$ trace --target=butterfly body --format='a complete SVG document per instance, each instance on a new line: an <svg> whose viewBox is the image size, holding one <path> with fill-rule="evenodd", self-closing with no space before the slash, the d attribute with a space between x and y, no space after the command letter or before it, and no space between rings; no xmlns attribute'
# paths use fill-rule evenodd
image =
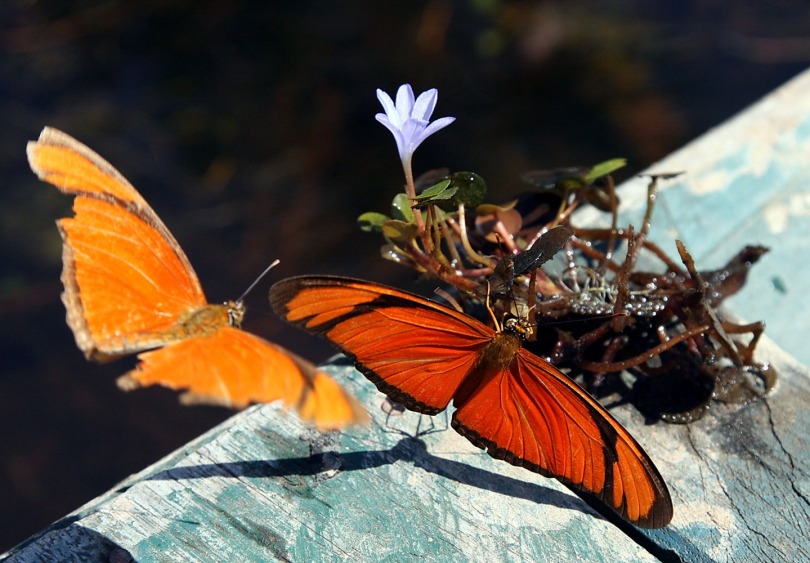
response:
<svg viewBox="0 0 810 563"><path fill-rule="evenodd" d="M63 240L62 298L77 345L88 359L104 362L137 352L139 364L118 381L124 390L155 384L185 390L181 400L241 408L251 403L281 401L296 409L302 417L323 428L337 428L366 418L363 409L328 376L309 363L278 346L240 329L246 309L241 301L210 305L192 266L176 239L138 191L110 164L92 150L61 131L45 127L38 141L28 143L27 152L31 168L39 177L74 198L74 215L56 222Z"/></svg>
<svg viewBox="0 0 810 563"><path fill-rule="evenodd" d="M517 353L522 347L522 339L516 332L497 332L478 354L478 359L473 368L472 373L488 374L510 368L515 362Z"/></svg>
<svg viewBox="0 0 810 563"><path fill-rule="evenodd" d="M386 395L409 409L426 414L437 414L453 402L452 428L494 457L562 481L594 495L626 519L642 527L662 527L672 519L672 503L662 476L632 436L596 401L552 365L524 349L521 341L533 328L524 320L508 321L502 331L494 329L462 313L407 292L359 280L327 276L302 276L283 280L271 287L270 297L274 310L289 322L312 333L324 336L356 362L356 367Z"/></svg>
<svg viewBox="0 0 810 563"><path fill-rule="evenodd" d="M227 302L223 304L210 304L193 308L180 315L177 321L160 334L160 338L166 343L184 340L189 338L210 336L220 329L227 327L241 328L241 321L244 316L245 309L243 303Z"/></svg>
<svg viewBox="0 0 810 563"><path fill-rule="evenodd" d="M453 402L457 409L466 403L469 398L494 377L503 372L512 368L516 361L518 352L522 347L523 336L511 329L506 329L501 332L496 332L478 353L477 359L454 395Z"/></svg>

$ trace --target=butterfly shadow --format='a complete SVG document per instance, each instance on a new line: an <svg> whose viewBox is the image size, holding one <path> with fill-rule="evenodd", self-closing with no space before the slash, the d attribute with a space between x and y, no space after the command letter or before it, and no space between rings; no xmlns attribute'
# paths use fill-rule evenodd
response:
<svg viewBox="0 0 810 563"><path fill-rule="evenodd" d="M55 522L39 533L32 536L4 553L5 561L22 561L41 560L49 554L54 555L58 553L63 557L72 556L86 560L111 562L131 562L135 560L130 552L105 534L81 525L81 516L69 515Z"/></svg>
<svg viewBox="0 0 810 563"><path fill-rule="evenodd" d="M614 514L592 496L570 487L574 496L543 485L523 481L464 463L439 457L428 452L426 443L419 437L397 432L404 436L390 449L360 451L344 453L329 451L318 452L305 457L296 457L268 460L256 460L197 465L167 469L152 475L145 480L190 480L217 477L266 479L290 477L314 477L316 481L324 481L334 477L335 473L371 469L400 462L410 463L423 471L455 481L461 484L509 497L522 499L537 503L575 511L606 520L619 529L633 541L663 562L680 561L678 554L666 545L674 541L678 544L691 546L676 530L640 530Z"/></svg>
<svg viewBox="0 0 810 563"><path fill-rule="evenodd" d="M574 510L593 515L577 498L552 488L506 476L457 461L445 459L428 452L426 443L419 436L404 436L391 449L358 451L345 453L330 451L315 453L308 456L268 460L258 460L203 464L167 469L149 476L146 480L190 480L217 477L275 478L297 476L311 476L322 481L333 477L336 471L345 472L371 469L400 462L407 462L427 472L473 487L506 496L528 500L532 502Z"/></svg>

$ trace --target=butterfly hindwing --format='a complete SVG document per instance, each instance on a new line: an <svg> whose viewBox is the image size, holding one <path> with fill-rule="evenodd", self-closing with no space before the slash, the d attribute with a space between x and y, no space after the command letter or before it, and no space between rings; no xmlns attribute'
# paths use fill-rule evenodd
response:
<svg viewBox="0 0 810 563"><path fill-rule="evenodd" d="M625 518L641 527L661 527L672 519L672 507L668 491L660 474L635 440L603 407L553 366L521 348L512 365L482 380L481 384L464 403L454 402L457 408L453 418L453 427L479 447L485 448L492 456L560 480L595 495Z"/></svg>
<svg viewBox="0 0 810 563"><path fill-rule="evenodd" d="M231 327L222 327L209 335L187 339L138 355L139 363L136 368L119 379L119 385L125 389L158 384L186 392L181 396L184 403L216 404L233 408L243 408L252 403L283 402L286 406L296 408L303 419L314 423L320 428L339 428L363 418L365 413L360 406L327 375L282 348L244 331Z"/></svg>
<svg viewBox="0 0 810 563"><path fill-rule="evenodd" d="M102 360L153 347L165 341L178 317L194 308L206 305L206 300L196 275L182 250L164 225L142 197L116 169L93 151L66 134L46 127L37 142L28 143L28 155L31 166L38 176L68 194L75 195L73 217L62 219L57 223L63 239L63 281L65 289L63 297L68 313L68 322L74 332L78 345L88 358Z"/></svg>

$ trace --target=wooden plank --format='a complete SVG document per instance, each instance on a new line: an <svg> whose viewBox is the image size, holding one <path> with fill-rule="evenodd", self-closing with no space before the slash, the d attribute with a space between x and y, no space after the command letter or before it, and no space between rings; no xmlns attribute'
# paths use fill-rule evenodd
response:
<svg viewBox="0 0 810 563"><path fill-rule="evenodd" d="M7 554L8 561L98 559L130 553L138 561L189 560L462 560L498 561L641 560L737 561L759 559L810 559L810 458L807 433L810 378L807 369L766 339L759 358L773 362L781 375L768 400L743 407L716 405L706 417L688 426L644 425L640 415L623 407L614 410L654 459L673 492L676 518L666 530L626 533L599 517L556 482L491 459L450 430L411 437L386 430L377 392L354 370L334 365L329 369L348 384L369 408L375 420L368 429L321 437L271 406L248 409ZM750 288L734 304L734 310L751 319L765 317L778 340L797 341L805 334L808 320L796 311L807 282L802 277L806 222L796 204L806 200L810 126L810 74L806 72L755 106L653 167L652 171L688 170L688 175L664 186L652 238L662 243L681 236L704 269L722 264L745 243L769 243L775 250L751 273ZM621 188L621 196L638 222L646 182L633 180ZM397 425L413 435L419 418L410 414L396 420ZM786 294L776 289L771 278L779 276L787 287ZM770 303L762 314L748 304ZM595 215L587 221L604 221Z"/></svg>
<svg viewBox="0 0 810 563"><path fill-rule="evenodd" d="M655 560L557 482L493 460L451 430L410 437L385 427L379 392L351 367L330 367L369 407L375 421L370 427L350 433L319 435L272 406L255 407L237 415L178 452L122 483L117 489L87 505L11 557L11 561L54 560L105 557L115 546L127 550L137 561L312 560L342 560L365 561L422 559L429 561L470 560L508 561L531 560L562 561L573 557L596 561L612 561L619 554L628 560ZM396 426L413 433L421 420L417 414L409 413L393 421Z"/></svg>
<svg viewBox="0 0 810 563"><path fill-rule="evenodd" d="M669 485L675 507L675 516L669 528L647 534L691 562L697 553L712 561L789 560L810 560L810 471L810 450L805 429L808 422L807 406L810 402L810 371L768 341L763 347L762 357L772 362L781 373L778 386L765 401L745 406L715 404L709 414L698 422L682 426L658 424L641 428L622 411L616 416L640 437Z"/></svg>
<svg viewBox="0 0 810 563"><path fill-rule="evenodd" d="M138 561L394 560L567 561L577 557L595 561L644 561L656 558L600 517L558 483L489 458L451 430L411 438L385 427L379 394L350 367L332 366L328 370L355 390L372 412L374 423L368 428L345 434L318 435L272 406L255 407L239 414L176 453L122 483L116 489L85 506L9 556L9 561L72 560L105 560L114 549L124 549ZM782 377L779 389L767 402L711 414L691 426L658 425L643 427L638 414L619 408L617 414L636 434L670 484L676 508L674 523L667 529L641 532L661 548L655 554L665 560L730 561L809 555L806 540L810 487L807 439L801 430L810 393L807 371L800 365L779 361ZM410 412L392 424L414 433L421 419Z"/></svg>
<svg viewBox="0 0 810 563"><path fill-rule="evenodd" d="M759 346L758 360L771 362L780 373L778 385L764 402L740 408L716 406L706 419L684 427L657 425L634 431L658 446L649 451L672 489L677 512L670 530L678 531L677 541L668 533L657 536L669 547L687 540L714 560L808 558L810 548L807 539L810 528L810 461L807 432L810 381L806 367L772 343L776 341L806 364L810 361L810 348L803 343L810 328L810 317L804 314L804 296L810 294L810 278L806 275L810 198L810 72L805 72L728 122L704 135L650 168L647 173L685 171L681 177L661 184L650 238L676 257L673 239L683 239L702 270L720 267L746 244L762 244L772 249L752 270L745 289L727 302L733 312L749 321L766 319L768 340ZM646 201L647 179L638 178L621 185L622 211L620 224L640 223ZM588 224L605 224L605 218L589 210L578 218Z"/></svg>

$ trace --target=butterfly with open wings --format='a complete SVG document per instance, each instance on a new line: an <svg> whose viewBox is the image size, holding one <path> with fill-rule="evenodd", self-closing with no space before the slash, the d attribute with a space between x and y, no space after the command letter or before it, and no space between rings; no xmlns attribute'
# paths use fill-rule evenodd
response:
<svg viewBox="0 0 810 563"><path fill-rule="evenodd" d="M554 366L522 348L522 338L533 330L527 322L515 318L496 330L467 315L421 297L386 286L348 278L321 276L302 276L280 280L269 291L274 310L287 321L311 333L323 336L354 360L359 370L390 398L415 411L431 415L446 409L452 399L455 409L451 425L475 445L486 450L491 456L556 479L597 497L619 515L639 527L656 528L669 524L674 510L665 482L641 446L601 405Z"/></svg>

